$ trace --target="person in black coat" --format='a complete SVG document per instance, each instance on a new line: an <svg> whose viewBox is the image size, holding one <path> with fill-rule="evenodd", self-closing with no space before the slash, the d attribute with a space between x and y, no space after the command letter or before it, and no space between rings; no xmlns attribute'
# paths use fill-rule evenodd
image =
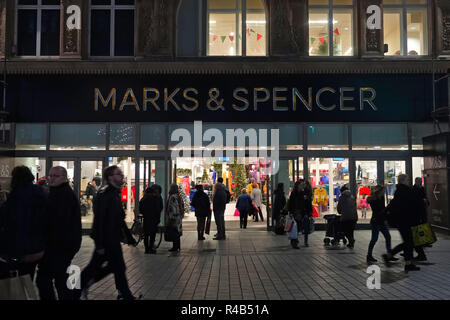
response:
<svg viewBox="0 0 450 320"><path fill-rule="evenodd" d="M149 188L146 189L144 196L139 203L139 210L144 218L143 222L144 236L144 245L146 254L156 254L156 250L154 246L156 235L160 221L161 215L163 208L163 200L161 194L162 188L158 185L154 184Z"/></svg>
<svg viewBox="0 0 450 320"><path fill-rule="evenodd" d="M277 188L274 192L273 214L274 224L275 225L276 225L280 218L283 210L286 204L286 199L284 191L284 184L280 182L277 186Z"/></svg>
<svg viewBox="0 0 450 320"><path fill-rule="evenodd" d="M105 169L104 174L104 180L107 184L100 189L94 202L94 218L91 236L95 243L95 249L91 260L88 265L83 271L81 275L81 280L82 298L87 298L87 291L92 284L102 279L111 273L114 273L116 287L119 293L118 299L131 300L137 299L132 294L129 288L125 272L126 266L124 261L121 243L122 242L132 245L136 244L125 222L125 213L122 206L120 198L124 175L118 166L113 165ZM106 266L103 265L107 262Z"/></svg>
<svg viewBox="0 0 450 320"><path fill-rule="evenodd" d="M197 190L194 195L192 201L191 205L195 208L195 215L197 219L198 241L205 240L204 235L205 225L206 219L210 214L210 208L211 204L208 195L204 191L202 185L198 185L194 188Z"/></svg>
<svg viewBox="0 0 450 320"><path fill-rule="evenodd" d="M298 230L303 229L304 237L304 245L308 247L308 237L310 224L310 220L309 220L312 216L313 209L312 208L312 196L311 191L308 186L303 179L299 179L295 184L292 192L289 198L288 203L288 209L289 213L293 215L298 227ZM298 243L299 243L298 239L292 239L291 242L292 247L299 250Z"/></svg>
<svg viewBox="0 0 450 320"><path fill-rule="evenodd" d="M417 271L421 269L412 263L413 259L413 239L411 227L420 224L420 204L411 187L408 186L408 176L404 174L398 175L398 184L393 198L387 208L388 215L387 217L390 225L397 228L401 235L403 242L395 247L391 252L383 255L383 259L386 265L390 266L389 262L394 255L401 251L404 251L405 267L405 271Z"/></svg>
<svg viewBox="0 0 450 320"><path fill-rule="evenodd" d="M227 201L227 192L225 187L223 184L223 178L219 176L218 181L214 186L213 195L213 208L214 216L217 227L217 235L213 240L226 240L225 229L225 224L224 217Z"/></svg>
<svg viewBox="0 0 450 320"><path fill-rule="evenodd" d="M46 195L42 189L37 185L33 185L34 177L29 168L24 166L18 166L13 169L9 195L6 201L0 209L0 257L9 263L0 262L0 279L8 278L10 270L17 270L20 275L29 275L33 280L37 263L43 258L45 247L46 223Z"/></svg>
<svg viewBox="0 0 450 320"><path fill-rule="evenodd" d="M72 260L81 247L82 238L81 225L81 215L79 202L74 192L69 185L67 176L67 172L65 168L58 166L50 169L49 176L49 193L47 205L48 226L48 230L45 255L39 266L36 282L41 300L56 300L53 284L54 280L59 300L74 300L76 297L75 293L67 285L67 281L68 275L67 270L70 265Z"/></svg>
<svg viewBox="0 0 450 320"><path fill-rule="evenodd" d="M427 208L429 204L424 187L422 185L422 178L419 177L415 178L415 183L412 189L417 201L419 206L418 208L420 215L420 224L427 223ZM418 254L418 256L413 258L413 260L422 262L427 260L423 246L413 248Z"/></svg>

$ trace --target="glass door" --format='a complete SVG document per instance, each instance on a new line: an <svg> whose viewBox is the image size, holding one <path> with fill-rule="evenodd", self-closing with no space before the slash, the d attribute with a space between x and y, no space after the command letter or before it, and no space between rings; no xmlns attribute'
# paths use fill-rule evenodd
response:
<svg viewBox="0 0 450 320"><path fill-rule="evenodd" d="M367 202L367 198L371 193L372 187L376 186L378 182L378 176L377 172L378 168L378 162L375 160L356 160L355 163L356 199L356 203L359 217L358 222L362 223L366 223L371 220L372 215L370 206Z"/></svg>
<svg viewBox="0 0 450 320"><path fill-rule="evenodd" d="M400 174L406 174L406 161L402 160L385 160L384 163L384 181L386 192L386 202L389 203L392 199L394 195L396 188L396 184L398 183L398 179L397 179Z"/></svg>
<svg viewBox="0 0 450 320"><path fill-rule="evenodd" d="M162 191L163 204L165 205L168 193L168 189L167 176L168 162L162 159L146 158L141 158L139 163L140 167L140 173L139 186L140 194L138 198L140 200L144 196L145 190L155 184L160 186ZM160 226L164 225L164 209L161 213Z"/></svg>

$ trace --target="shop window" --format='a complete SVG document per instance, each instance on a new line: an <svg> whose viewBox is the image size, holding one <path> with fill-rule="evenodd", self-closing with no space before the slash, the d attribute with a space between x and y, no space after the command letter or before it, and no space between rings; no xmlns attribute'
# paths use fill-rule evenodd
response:
<svg viewBox="0 0 450 320"><path fill-rule="evenodd" d="M131 124L110 124L110 143L109 150L135 150L135 125Z"/></svg>
<svg viewBox="0 0 450 320"><path fill-rule="evenodd" d="M41 179L46 179L45 172L46 174L46 163L45 158L30 157L24 158L26 157L22 157L18 158L13 158L14 164L12 168L10 168L10 173L12 173L13 168L19 166L25 166L29 168L35 178L34 183L38 183Z"/></svg>
<svg viewBox="0 0 450 320"><path fill-rule="evenodd" d="M346 125L332 124L311 124L307 126L307 132L308 150L348 150L348 128Z"/></svg>
<svg viewBox="0 0 450 320"><path fill-rule="evenodd" d="M112 56L134 56L135 0L91 0L90 40L90 56L101 56L105 57Z"/></svg>
<svg viewBox="0 0 450 320"><path fill-rule="evenodd" d="M125 221L129 223L133 222L134 218L134 209L137 201L139 201L139 195L135 194L136 190L135 188L136 184L135 173L135 158L127 157L109 157L109 166L116 165L120 168L124 176L124 184L121 191L121 202L126 214Z"/></svg>
<svg viewBox="0 0 450 320"><path fill-rule="evenodd" d="M46 150L46 124L16 124L15 139L16 150Z"/></svg>
<svg viewBox="0 0 450 320"><path fill-rule="evenodd" d="M386 201L388 203L393 199L398 181L398 176L402 174L406 174L406 161L384 161L384 178Z"/></svg>
<svg viewBox="0 0 450 320"><path fill-rule="evenodd" d="M388 51L385 55L396 56L409 56L428 55L428 32L427 11L428 7L427 0L383 0L384 41L388 46Z"/></svg>
<svg viewBox="0 0 450 320"><path fill-rule="evenodd" d="M280 149L287 150L303 150L303 126L300 124L283 124L279 126L279 139Z"/></svg>
<svg viewBox="0 0 450 320"><path fill-rule="evenodd" d="M11 143L11 124L9 123L0 123L0 144L6 145Z"/></svg>
<svg viewBox="0 0 450 320"><path fill-rule="evenodd" d="M140 142L140 150L165 150L166 146L166 126L157 124L151 124L149 125L141 125L140 133L141 137Z"/></svg>
<svg viewBox="0 0 450 320"><path fill-rule="evenodd" d="M412 160L412 167L413 181L417 178L422 178L423 181L424 175L424 158L422 157L413 157Z"/></svg>
<svg viewBox="0 0 450 320"><path fill-rule="evenodd" d="M354 23L353 0L309 0L309 56L354 56Z"/></svg>
<svg viewBox="0 0 450 320"><path fill-rule="evenodd" d="M435 124L431 123L411 123L410 126L411 130L412 150L423 150L423 143L422 138L440 133L438 128ZM443 132L444 130L443 126L439 126Z"/></svg>
<svg viewBox="0 0 450 320"><path fill-rule="evenodd" d="M406 124L354 124L352 127L352 150L408 150L407 128Z"/></svg>
<svg viewBox="0 0 450 320"><path fill-rule="evenodd" d="M105 150L106 134L106 126L103 124L52 124L50 127L50 150Z"/></svg>
<svg viewBox="0 0 450 320"><path fill-rule="evenodd" d="M207 33L207 55L214 56L265 56L267 53L267 26L264 5L262 0L208 0ZM245 31L241 28L245 22ZM245 43L245 47L243 49L243 43Z"/></svg>
<svg viewBox="0 0 450 320"><path fill-rule="evenodd" d="M60 0L17 0L17 56L59 56L60 34Z"/></svg>

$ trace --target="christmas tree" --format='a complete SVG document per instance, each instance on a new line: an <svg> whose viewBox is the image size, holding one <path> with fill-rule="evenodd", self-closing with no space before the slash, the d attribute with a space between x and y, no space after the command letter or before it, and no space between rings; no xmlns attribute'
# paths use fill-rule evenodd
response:
<svg viewBox="0 0 450 320"><path fill-rule="evenodd" d="M242 193L242 191L247 185L247 177L245 164L242 164L238 163L236 157L233 164L229 165L230 168L233 176L233 182L232 187L233 195L233 199L237 199Z"/></svg>

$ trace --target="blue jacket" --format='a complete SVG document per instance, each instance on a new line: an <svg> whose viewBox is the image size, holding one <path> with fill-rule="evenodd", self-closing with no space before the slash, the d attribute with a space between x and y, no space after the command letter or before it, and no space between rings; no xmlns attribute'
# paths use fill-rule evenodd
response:
<svg viewBox="0 0 450 320"><path fill-rule="evenodd" d="M241 194L238 198L236 205L236 207L239 211L240 213L245 212L249 212L252 201L251 197L247 194Z"/></svg>

